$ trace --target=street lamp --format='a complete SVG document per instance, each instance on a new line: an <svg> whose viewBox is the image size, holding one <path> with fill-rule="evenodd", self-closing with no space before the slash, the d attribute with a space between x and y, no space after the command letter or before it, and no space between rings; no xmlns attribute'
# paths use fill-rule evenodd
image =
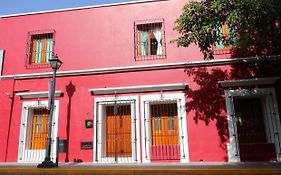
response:
<svg viewBox="0 0 281 175"><path fill-rule="evenodd" d="M56 167L57 165L57 164L51 161L51 155L50 157L51 151L51 143L52 125L52 121L54 109L55 88L56 76L56 72L60 67L62 65L62 61L60 60L59 59L57 55L51 59L49 59L50 64L53 70L53 74L51 86L51 90L49 90L50 95L49 98L49 110L50 110L48 122L48 131L46 147L46 151L45 158L43 162L36 167L41 168L49 168Z"/></svg>

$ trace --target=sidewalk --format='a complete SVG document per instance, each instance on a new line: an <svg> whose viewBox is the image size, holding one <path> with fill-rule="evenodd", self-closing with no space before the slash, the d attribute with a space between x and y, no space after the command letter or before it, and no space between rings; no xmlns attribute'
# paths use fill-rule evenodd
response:
<svg viewBox="0 0 281 175"><path fill-rule="evenodd" d="M171 175L176 174L178 175L183 174L202 175L206 174L221 175L236 175L240 174L257 175L268 175L272 174L277 175L281 175L281 163L193 163L183 164L173 163L165 164L161 163L145 164L111 164L75 163L60 163L58 168L42 169L36 168L37 164L2 163L4 164L0 164L0 174L34 174L32 175L41 174L103 174L101 175L110 174L130 174L139 175L146 174L153 175L160 174Z"/></svg>

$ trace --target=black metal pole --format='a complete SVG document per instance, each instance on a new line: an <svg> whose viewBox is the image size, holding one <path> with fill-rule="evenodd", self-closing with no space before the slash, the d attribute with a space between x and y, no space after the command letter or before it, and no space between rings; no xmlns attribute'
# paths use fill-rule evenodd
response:
<svg viewBox="0 0 281 175"><path fill-rule="evenodd" d="M52 123L54 108L55 89L56 79L56 73L57 69L53 69L53 75L52 84L53 84L50 97L50 110L48 122L48 131L47 136L46 151L45 158L43 162L36 167L41 168L48 168L57 167L57 164L52 161L51 160L51 148L52 136L51 138L52 130Z"/></svg>

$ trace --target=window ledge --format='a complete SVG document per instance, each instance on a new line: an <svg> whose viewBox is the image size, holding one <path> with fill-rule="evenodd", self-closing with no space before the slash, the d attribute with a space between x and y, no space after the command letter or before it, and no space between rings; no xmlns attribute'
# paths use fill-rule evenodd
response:
<svg viewBox="0 0 281 175"><path fill-rule="evenodd" d="M43 68L47 68L51 67L50 64L51 63L40 63L36 64L27 64L26 67L28 69L34 69Z"/></svg>
<svg viewBox="0 0 281 175"><path fill-rule="evenodd" d="M97 95L114 94L129 93L144 92L163 91L180 90L184 90L188 89L188 84L180 83L178 84L168 84L152 85L136 86L120 87L102 88L89 89L89 91L93 94Z"/></svg>
<svg viewBox="0 0 281 175"><path fill-rule="evenodd" d="M260 78L244 79L232 80L218 81L218 84L222 87L233 87L244 86L248 86L265 85L274 85L281 77L267 77L265 78Z"/></svg>
<svg viewBox="0 0 281 175"><path fill-rule="evenodd" d="M25 99L38 98L44 98L48 97L49 93L48 91L43 91L45 92L32 92L20 93L16 93L17 96L20 96L21 99ZM55 97L61 97L63 95L63 91L55 91Z"/></svg>

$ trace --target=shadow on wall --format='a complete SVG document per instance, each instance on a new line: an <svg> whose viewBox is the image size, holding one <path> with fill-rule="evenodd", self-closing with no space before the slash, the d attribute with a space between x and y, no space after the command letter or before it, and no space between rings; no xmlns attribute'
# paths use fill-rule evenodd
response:
<svg viewBox="0 0 281 175"><path fill-rule="evenodd" d="M207 125L211 122L216 122L217 131L221 141L220 145L223 150L226 150L226 143L229 137L228 132L228 126L226 112L226 106L225 101L224 90L218 86L218 81L227 80L244 79L256 77L264 77L281 76L281 61L279 60L269 62L263 60L257 63L244 63L232 65L229 69L222 69L219 67L207 69L206 67L196 68L187 68L185 71L188 76L192 77L194 82L200 87L196 89L189 89L186 94L188 100L186 104L187 112L195 111L194 119L195 123L202 121ZM259 86L254 86L249 88L255 88Z"/></svg>
<svg viewBox="0 0 281 175"><path fill-rule="evenodd" d="M225 111L225 104L224 93L218 86L217 82L220 80L224 80L229 79L228 72L217 68L209 71L205 68L198 68L186 69L185 71L188 76L192 76L195 83L200 87L197 89L189 89L186 94L189 100L186 102L187 112L195 111L194 119L197 124L201 119L207 126L212 121L216 121L216 125L221 142L221 147L226 151L226 144L225 144L228 139L228 133L226 116L221 114L227 113Z"/></svg>
<svg viewBox="0 0 281 175"><path fill-rule="evenodd" d="M67 114L67 123L66 128L67 140L67 144L66 153L65 162L69 162L69 147L70 131L70 126L71 114L71 110L72 98L74 94L75 90L75 86L72 82L71 80L67 86L66 84L66 90L68 97L69 101L68 99Z"/></svg>

